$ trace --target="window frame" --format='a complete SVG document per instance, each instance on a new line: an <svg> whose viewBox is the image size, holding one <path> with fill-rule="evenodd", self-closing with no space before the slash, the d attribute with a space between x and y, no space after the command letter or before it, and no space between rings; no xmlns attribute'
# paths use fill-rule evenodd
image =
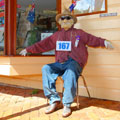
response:
<svg viewBox="0 0 120 120"><path fill-rule="evenodd" d="M15 51L16 47L16 10L17 6L16 4L16 0L5 0L5 24L4 39L4 55L7 56L11 56L16 54L16 49Z"/></svg>
<svg viewBox="0 0 120 120"><path fill-rule="evenodd" d="M17 35L16 31L17 27L16 22L17 6L17 0L5 0L5 24L4 29L5 27L4 34L4 55L1 56L15 56L16 54L16 36L17 38L16 33ZM61 11L61 0L56 0L56 9L58 12L59 14Z"/></svg>
<svg viewBox="0 0 120 120"><path fill-rule="evenodd" d="M96 14L107 13L108 9L107 4L107 0L105 0L105 11L97 11L89 13L78 14L74 14L74 10L73 9L73 14L76 16L83 16L92 15ZM75 0L72 0L72 4L73 2Z"/></svg>

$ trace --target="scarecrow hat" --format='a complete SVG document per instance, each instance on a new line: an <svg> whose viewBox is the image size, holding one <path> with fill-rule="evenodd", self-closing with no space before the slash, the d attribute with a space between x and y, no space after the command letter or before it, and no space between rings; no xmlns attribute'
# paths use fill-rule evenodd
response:
<svg viewBox="0 0 120 120"><path fill-rule="evenodd" d="M76 15L75 17L68 9L66 9L62 12L64 13L57 14L56 17L56 22L58 22L61 16L71 16L73 19L75 24L77 21Z"/></svg>

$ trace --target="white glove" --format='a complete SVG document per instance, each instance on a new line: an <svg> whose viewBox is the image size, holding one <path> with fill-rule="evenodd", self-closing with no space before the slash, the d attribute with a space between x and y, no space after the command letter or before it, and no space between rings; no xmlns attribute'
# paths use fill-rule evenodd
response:
<svg viewBox="0 0 120 120"><path fill-rule="evenodd" d="M25 56L26 56L27 52L27 51L28 50L24 49L18 54Z"/></svg>
<svg viewBox="0 0 120 120"><path fill-rule="evenodd" d="M114 48L111 42L110 42L106 40L105 39L104 44L107 49L113 49Z"/></svg>

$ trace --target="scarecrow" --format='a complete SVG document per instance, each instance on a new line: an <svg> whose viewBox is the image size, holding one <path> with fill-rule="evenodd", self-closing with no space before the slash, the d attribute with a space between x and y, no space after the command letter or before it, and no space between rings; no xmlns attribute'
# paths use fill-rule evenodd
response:
<svg viewBox="0 0 120 120"><path fill-rule="evenodd" d="M74 28L74 24L77 22L77 18L70 12L71 11L66 9L63 13L56 15L56 22L60 24L62 29L56 32L52 35L48 37L43 40L36 43L31 46L28 47L20 52L21 55L25 56L28 52L33 53L40 53L55 49L55 63L48 64L43 66L42 71L43 88L45 96L49 99L49 106L44 113L48 114L53 112L58 109L57 108L61 100L56 90L56 86L55 83L57 79L58 76L62 76L62 78L64 82L64 91L62 99L63 107L63 111L62 116L65 117L69 116L72 113L71 108L71 104L73 103L75 95L76 95L76 83L87 61L88 57L88 55L87 46L94 47L105 47L109 49L113 49L111 42L102 38L98 37L97 37L86 32L81 29L78 29Z"/></svg>

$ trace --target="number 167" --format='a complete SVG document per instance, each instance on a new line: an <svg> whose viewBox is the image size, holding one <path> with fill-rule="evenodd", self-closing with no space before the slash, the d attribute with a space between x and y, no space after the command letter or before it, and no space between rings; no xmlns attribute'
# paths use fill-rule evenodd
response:
<svg viewBox="0 0 120 120"><path fill-rule="evenodd" d="M68 49L70 44L68 43L59 43L59 49Z"/></svg>
<svg viewBox="0 0 120 120"><path fill-rule="evenodd" d="M57 41L57 46L56 50L65 51L71 51L71 41Z"/></svg>

